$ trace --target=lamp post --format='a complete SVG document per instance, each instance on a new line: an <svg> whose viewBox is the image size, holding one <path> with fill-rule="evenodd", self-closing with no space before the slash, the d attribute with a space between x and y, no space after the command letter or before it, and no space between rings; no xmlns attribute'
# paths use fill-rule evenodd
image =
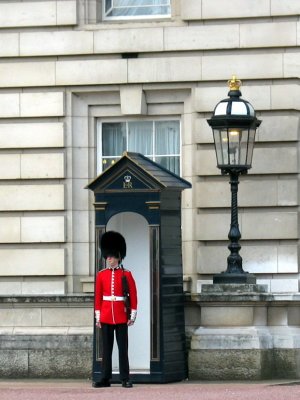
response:
<svg viewBox="0 0 300 400"><path fill-rule="evenodd" d="M242 258L239 253L241 247L239 243L241 236L238 221L238 203L237 198L239 179L239 174L246 174L251 167L256 128L260 125L261 121L256 118L255 111L250 103L240 98L242 93L240 91L241 81L234 76L228 81L229 87L228 98L221 101L216 105L213 115L207 122L212 127L218 167L222 174L229 174L230 178L231 192L231 222L228 236L230 243L228 247L230 254L227 259L227 270L213 277L213 283L242 283L255 284L257 280L255 276L244 271L242 265Z"/></svg>

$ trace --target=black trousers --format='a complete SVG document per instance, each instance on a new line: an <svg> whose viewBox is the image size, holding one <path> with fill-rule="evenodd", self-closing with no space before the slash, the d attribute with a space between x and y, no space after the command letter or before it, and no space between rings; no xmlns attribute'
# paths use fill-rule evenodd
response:
<svg viewBox="0 0 300 400"><path fill-rule="evenodd" d="M116 339L118 347L119 359L119 372L121 380L129 380L129 370L128 347L128 328L127 324L118 324L114 325L101 323L102 335L102 355L102 379L107 380L111 379L112 375L112 354L114 342L114 334L116 335Z"/></svg>

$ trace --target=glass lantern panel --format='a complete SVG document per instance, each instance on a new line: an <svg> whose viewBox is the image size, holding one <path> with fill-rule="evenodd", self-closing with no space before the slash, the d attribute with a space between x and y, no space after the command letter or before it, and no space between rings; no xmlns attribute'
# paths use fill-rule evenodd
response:
<svg viewBox="0 0 300 400"><path fill-rule="evenodd" d="M256 128L253 128L249 129L249 138L248 143L247 158L246 163L251 166L252 162L253 152L254 144L255 140Z"/></svg>
<svg viewBox="0 0 300 400"><path fill-rule="evenodd" d="M216 151L217 161L218 166L221 165L227 165L229 164L228 153L229 153L228 148L228 136L227 129L224 130L220 129L214 129L213 132Z"/></svg>
<svg viewBox="0 0 300 400"><path fill-rule="evenodd" d="M231 114L234 115L246 115L248 114L246 104L244 102L238 101L240 102L234 101L232 103L231 110Z"/></svg>
<svg viewBox="0 0 300 400"><path fill-rule="evenodd" d="M240 165L241 152L241 148L240 147L242 131L240 129L236 128L231 128L233 129L228 129L228 140L229 144L228 148L229 156L229 164L234 166L236 165Z"/></svg>
<svg viewBox="0 0 300 400"><path fill-rule="evenodd" d="M214 114L216 116L222 115L226 115L227 114L227 110L228 102L222 102L218 104L215 109Z"/></svg>

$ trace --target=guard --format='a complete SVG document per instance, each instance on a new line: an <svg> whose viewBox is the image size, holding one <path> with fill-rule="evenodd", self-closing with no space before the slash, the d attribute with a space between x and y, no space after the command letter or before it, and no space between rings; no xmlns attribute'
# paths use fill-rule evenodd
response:
<svg viewBox="0 0 300 400"><path fill-rule="evenodd" d="M96 326L102 329L102 346L103 350L102 361L102 378L100 382L93 382L93 387L109 387L112 376L112 354L115 335L119 354L119 372L122 383L122 387L131 389L132 385L129 374L128 345L128 327L134 324L137 313L137 293L135 281L130 271L125 270L122 265L122 260L126 255L126 243L124 238L120 233L112 231L105 232L101 239L101 252L108 266L97 273L95 285L95 312Z"/></svg>

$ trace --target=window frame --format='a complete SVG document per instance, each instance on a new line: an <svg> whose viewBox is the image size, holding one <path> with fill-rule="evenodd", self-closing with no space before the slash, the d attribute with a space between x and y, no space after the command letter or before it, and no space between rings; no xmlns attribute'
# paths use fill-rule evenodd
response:
<svg viewBox="0 0 300 400"><path fill-rule="evenodd" d="M143 19L141 20L158 19L167 19L171 18L172 12L172 0L169 1L170 12L169 14L141 15L133 15L125 16L127 15L117 16L107 16L106 7L106 0L102 0L102 20L104 21L108 21L129 20L138 20ZM135 8L140 6L129 6L126 8ZM112 0L112 6L109 10L109 11L113 9L113 1L115 0ZM153 7L151 6L142 6L145 7Z"/></svg>
<svg viewBox="0 0 300 400"><path fill-rule="evenodd" d="M102 123L125 123L139 121L149 121L153 123L156 121L160 122L167 121L178 121L179 125L179 153L174 154L156 155L155 153L152 155L154 159L153 161L155 162L155 156L159 157L168 156L179 156L179 176L182 176L182 124L180 116L173 116L153 117L149 116L144 118L123 118L125 117L117 118L97 118L96 125L96 158L95 156L96 164L95 166L96 170L96 177L103 172L102 164L103 163L99 161L103 159L102 148ZM131 151L128 148L128 124L126 127L126 151ZM155 139L155 130L154 129L152 133ZM106 158L115 158L115 156L109 156ZM153 142L153 148L155 148L155 141ZM119 156L121 159L122 155Z"/></svg>

